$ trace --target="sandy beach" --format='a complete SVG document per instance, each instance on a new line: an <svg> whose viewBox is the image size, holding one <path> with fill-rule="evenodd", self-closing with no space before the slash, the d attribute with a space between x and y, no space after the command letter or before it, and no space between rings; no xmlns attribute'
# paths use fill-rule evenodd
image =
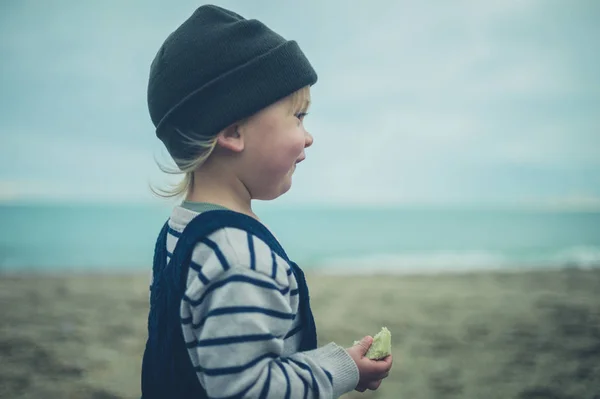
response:
<svg viewBox="0 0 600 399"><path fill-rule="evenodd" d="M598 399L600 392L600 270L573 270L512 273L484 273L420 276L334 276L308 275L320 344L332 341L345 346L366 334L374 334L384 325L392 331L395 365L390 376L376 392L348 394L344 398L517 398L521 399L550 398ZM148 300L147 275L103 275L82 274L71 276L0 276L0 359L0 398L138 398L141 358L146 336L146 323Z"/></svg>

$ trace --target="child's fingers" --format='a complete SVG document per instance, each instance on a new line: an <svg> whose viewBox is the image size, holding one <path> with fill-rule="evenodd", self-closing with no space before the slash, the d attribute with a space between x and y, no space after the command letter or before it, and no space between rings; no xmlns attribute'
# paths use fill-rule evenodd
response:
<svg viewBox="0 0 600 399"><path fill-rule="evenodd" d="M388 370L391 369L393 362L393 358L391 354L386 357L380 360L381 362L386 364L388 368Z"/></svg>
<svg viewBox="0 0 600 399"><path fill-rule="evenodd" d="M386 372L384 373L377 376L376 375L376 379L381 380L387 378L389 376L389 372Z"/></svg>
<svg viewBox="0 0 600 399"><path fill-rule="evenodd" d="M379 367L384 368L391 369L393 362L392 354L385 357L385 358L377 360L373 360L378 364Z"/></svg>
<svg viewBox="0 0 600 399"><path fill-rule="evenodd" d="M372 359L368 365L368 373L371 377L373 379L378 379L383 378L381 377L390 371L389 363L385 363L380 361L373 361Z"/></svg>
<svg viewBox="0 0 600 399"><path fill-rule="evenodd" d="M367 383L367 388L370 390L377 390L381 384L382 380L380 378L379 380L371 382L368 385Z"/></svg>
<svg viewBox="0 0 600 399"><path fill-rule="evenodd" d="M364 356L372 344L373 342L373 337L371 336L365 336L359 341L355 344L360 346Z"/></svg>
<svg viewBox="0 0 600 399"><path fill-rule="evenodd" d="M377 361L373 360L370 363L370 373L373 379L380 379L384 378L388 376L392 366L391 358L388 356L386 361L381 360Z"/></svg>

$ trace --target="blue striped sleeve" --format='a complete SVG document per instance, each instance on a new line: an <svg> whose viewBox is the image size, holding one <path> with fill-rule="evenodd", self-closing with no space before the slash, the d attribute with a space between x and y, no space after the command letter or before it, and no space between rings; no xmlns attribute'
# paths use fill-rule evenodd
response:
<svg viewBox="0 0 600 399"><path fill-rule="evenodd" d="M278 357L278 353L266 353L246 363L238 366L224 367L214 368L204 367L200 365L195 366L195 370L208 376L220 376L230 374L237 374L242 372L250 368L263 360L268 359L274 359Z"/></svg>
<svg viewBox="0 0 600 399"><path fill-rule="evenodd" d="M177 238L179 238L180 237L182 233L176 230L169 226L167 231L169 232L167 233Z"/></svg>
<svg viewBox="0 0 600 399"><path fill-rule="evenodd" d="M271 340L279 338L272 334L248 334L244 335L229 336L217 338L198 340L186 343L186 348L203 347L223 345L230 345L238 343L245 343Z"/></svg>
<svg viewBox="0 0 600 399"><path fill-rule="evenodd" d="M299 361L292 358L288 358L287 360L295 364L302 369L306 370L309 374L312 382L312 384L311 388L315 391L316 397L319 397L319 386L317 382L312 369L304 363Z"/></svg>
<svg viewBox="0 0 600 399"><path fill-rule="evenodd" d="M256 257L253 239L253 236L249 233L247 233L247 238L249 251L250 257L250 267L252 270L256 270Z"/></svg>
<svg viewBox="0 0 600 399"><path fill-rule="evenodd" d="M275 284L256 277L252 277L245 275L233 274L226 278L213 283L206 288L206 289L198 299L193 299L186 295L184 296L184 300L192 306L200 306L206 297L216 290L226 285L233 283L244 283L252 285L258 288L258 287L270 290L276 290L282 295L288 294L289 288L290 287L280 288Z"/></svg>
<svg viewBox="0 0 600 399"><path fill-rule="evenodd" d="M332 385L333 383L333 378L330 372L324 369L323 370L329 380Z"/></svg>
<svg viewBox="0 0 600 399"><path fill-rule="evenodd" d="M291 330L287 333L284 339L287 339L295 335L301 331L303 327L302 326L301 324Z"/></svg>
<svg viewBox="0 0 600 399"><path fill-rule="evenodd" d="M198 277L202 282L203 284L208 285L210 281L209 280L205 275L203 271L202 272L202 267L196 263L192 261L190 263L190 268L196 272Z"/></svg>
<svg viewBox="0 0 600 399"><path fill-rule="evenodd" d="M271 277L274 279L276 279L277 275L277 262L275 254L272 250L271 252L272 264L272 272Z"/></svg>
<svg viewBox="0 0 600 399"><path fill-rule="evenodd" d="M275 364L279 367L285 378L286 382L286 384L285 399L290 399L291 392L290 383L290 379L285 367L279 362L275 360Z"/></svg>
<svg viewBox="0 0 600 399"><path fill-rule="evenodd" d="M285 313L266 308L255 306L236 306L234 307L225 307L212 309L197 323L190 325L194 329L199 329L204 325L209 318L216 316L239 314L244 314L248 315L257 314L263 314L275 318L287 320L292 320L296 317L294 313Z"/></svg>
<svg viewBox="0 0 600 399"><path fill-rule="evenodd" d="M268 366L268 372L266 380L260 393L259 399L266 399L269 392L271 376L271 368L273 363L271 361Z"/></svg>
<svg viewBox="0 0 600 399"><path fill-rule="evenodd" d="M205 238L201 240L201 242L213 250L213 251L219 260L224 270L229 270L230 266L227 260L218 244L208 238Z"/></svg>

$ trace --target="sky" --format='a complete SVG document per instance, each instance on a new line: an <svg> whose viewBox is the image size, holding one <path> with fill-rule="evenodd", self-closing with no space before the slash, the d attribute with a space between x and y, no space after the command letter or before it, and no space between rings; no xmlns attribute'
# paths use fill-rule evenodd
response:
<svg viewBox="0 0 600 399"><path fill-rule="evenodd" d="M276 202L285 204L386 205L404 204L467 205L495 204L600 208L600 6L600 1L408 1L386 0L356 1L214 1L248 18L257 18L286 38L297 41L320 76L312 91L312 107L304 123L316 140L306 159L296 170L292 190ZM0 2L0 200L131 202L159 202L148 187L167 183L155 160L168 162L168 156L156 136L147 110L146 91L150 63L165 38L203 3L191 1L60 1L9 0Z"/></svg>

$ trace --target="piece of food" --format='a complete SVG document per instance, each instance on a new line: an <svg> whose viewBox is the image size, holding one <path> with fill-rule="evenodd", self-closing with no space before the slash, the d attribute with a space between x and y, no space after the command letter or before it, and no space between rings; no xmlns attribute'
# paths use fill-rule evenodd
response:
<svg viewBox="0 0 600 399"><path fill-rule="evenodd" d="M391 333L386 327L382 327L382 330L375 335L372 344L368 350L365 356L371 359L375 360L382 359L391 354ZM354 344L355 345L360 341L355 341Z"/></svg>

